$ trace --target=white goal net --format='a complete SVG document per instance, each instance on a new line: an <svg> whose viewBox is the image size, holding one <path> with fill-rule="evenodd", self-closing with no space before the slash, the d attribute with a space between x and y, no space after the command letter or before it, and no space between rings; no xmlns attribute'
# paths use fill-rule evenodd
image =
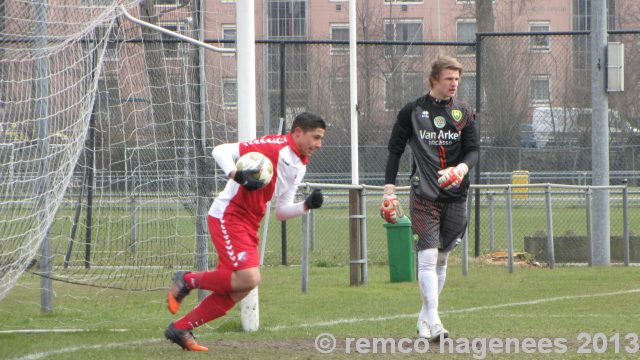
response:
<svg viewBox="0 0 640 360"><path fill-rule="evenodd" d="M40 290L43 284L54 279L55 307L65 309L74 327L90 324L91 304L107 299L113 304L128 304L128 292L166 290L172 273L178 269L205 269L213 265L205 215L216 190L225 180L218 177L209 153L215 144L235 140L235 82L235 56L206 52L206 58L200 48L131 23L118 8L122 5L135 17L193 38L213 35L198 30L204 18L209 29L223 28L216 20L220 14L198 8L202 2L109 1L101 0L60 1L56 0L18 1L0 2L0 302L32 302L37 310L39 296L11 296L13 291ZM90 298L82 306L77 303L78 296ZM11 310L11 306L0 306L0 313ZM21 326L0 322L6 328ZM153 293L162 302L163 294Z"/></svg>

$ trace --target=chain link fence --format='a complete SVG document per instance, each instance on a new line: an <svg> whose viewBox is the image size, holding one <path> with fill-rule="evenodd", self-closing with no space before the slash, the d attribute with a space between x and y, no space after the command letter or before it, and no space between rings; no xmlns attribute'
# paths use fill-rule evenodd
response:
<svg viewBox="0 0 640 360"><path fill-rule="evenodd" d="M383 185L388 141L398 111L404 104L427 92L429 63L439 54L455 55L465 66L457 95L474 107L480 105L478 115L481 132L480 184L503 184L512 182L514 171L528 171L528 182L585 185L591 184L590 94L587 53L581 51L587 38L586 34L545 34L480 35L478 47L475 43L392 43L368 42L358 45L358 111L360 184ZM197 112L184 106L171 106L169 110L155 109L161 117L173 112L177 123L167 119L167 140L152 148L117 146L123 139L98 136L95 152L96 170L95 190L97 214L102 215L119 204L118 229L112 222L105 227L117 232L120 246L141 254L146 244L168 232L172 235L163 241L171 243L175 259L149 256L149 263L165 266L168 261L186 266L194 261L191 240L198 235L194 211L200 195L193 196L196 184L210 184L204 192L208 204L227 179L214 168L209 149L218 143L236 141L237 115L226 86L212 90L214 106L208 107L204 135L204 153L195 150L200 136L193 137L195 123L184 114ZM257 44L258 135L277 132L279 119L284 118L288 127L297 113L310 110L323 116L329 124L326 138L308 166L306 181L329 184L351 183L349 89L349 59L345 42L296 42L261 42ZM612 185L628 179L631 240L639 231L634 220L639 197L633 188L639 180L640 130L640 106L637 101L638 86L638 33L615 33L610 39L626 44L626 92L609 94L610 160ZM346 190L326 190L326 203L311 219L310 262L312 266L340 266L349 264L349 204ZM559 261L580 262L573 256L583 252L586 227L586 197L583 191L553 190L553 235L566 238L567 246L556 251ZM479 217L474 206L470 208L470 254L482 254L506 249L506 218L504 194L496 191L481 191ZM543 192L531 190L512 197L513 238L515 250L541 254L533 245L548 233ZM302 219L287 220L283 241L283 228L272 213L267 230L265 265L300 265ZM366 191L368 264L387 264L386 232L378 213L381 192ZM75 174L60 218L67 224L53 229L61 238L69 233L83 181L84 159ZM108 117L124 124L124 113L112 116L108 103L117 93L116 84L100 83L98 102L98 134L110 134L99 127ZM168 82L171 91L157 96L176 98L176 105L194 83L195 71L191 68L183 80ZM612 243L622 235L621 199L619 193L611 192L611 227ZM402 159L397 184L406 186L411 169L409 148ZM170 230L152 230L157 223L146 221L146 213L131 210L157 211L154 216L171 224ZM408 192L399 193L404 208L408 210ZM207 164L205 174L194 166L197 161ZM107 180L100 170L108 165L110 169ZM224 66L224 74L231 75L234 69ZM209 262L216 258L210 245ZM612 249L612 260L618 261L618 254ZM19 176L19 169L13 169L12 176ZM60 254L69 246L61 244ZM156 201L146 200L150 194ZM131 188L137 189L133 198Z"/></svg>

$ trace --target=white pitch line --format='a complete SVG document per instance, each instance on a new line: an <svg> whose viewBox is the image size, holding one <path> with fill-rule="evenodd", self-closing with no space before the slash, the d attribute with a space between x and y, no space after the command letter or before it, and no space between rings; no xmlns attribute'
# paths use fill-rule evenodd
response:
<svg viewBox="0 0 640 360"><path fill-rule="evenodd" d="M482 306L460 309L455 309L441 312L441 314L453 314L495 309L527 305L533 305L557 301L579 299L592 298L640 293L640 289L635 289L605 293L598 294L576 295L546 298L528 301ZM361 318L339 319L330 321L293 325L286 325L262 328L263 330L270 331L276 331L299 328L307 328L333 326L343 324L363 322L395 320L396 319L417 317L417 313L411 314L401 314L392 316L380 317ZM156 338L126 343L117 343L92 345L64 348L48 352L40 352L27 355L14 360L33 360L42 359L52 355L75 352L85 350L124 347L139 345L162 341L163 339Z"/></svg>
<svg viewBox="0 0 640 360"><path fill-rule="evenodd" d="M17 360L36 360L45 358L49 356L88 350L99 349L108 349L122 347L126 347L138 345L143 345L151 343L160 341L160 339L149 339L145 340L141 340L127 343L112 343L108 344L92 345L72 347L64 348L52 351L46 352L39 352L30 354L16 359Z"/></svg>
<svg viewBox="0 0 640 360"><path fill-rule="evenodd" d="M640 293L640 289L633 289L629 290L597 294L576 295L547 298L520 302L480 306L476 307L441 311L440 314L451 314L489 310L526 305L532 305L558 301L587 298L591 298ZM329 321L315 323L292 325L284 325L265 328L264 330L276 331L297 328L322 327L361 322L384 321L406 318L418 317L418 313L402 314L382 317L360 318L340 319Z"/></svg>
<svg viewBox="0 0 640 360"><path fill-rule="evenodd" d="M128 329L79 329L27 329L5 330L0 330L0 334L23 334L46 333L68 333L91 332L103 331L112 332L126 332L130 330Z"/></svg>

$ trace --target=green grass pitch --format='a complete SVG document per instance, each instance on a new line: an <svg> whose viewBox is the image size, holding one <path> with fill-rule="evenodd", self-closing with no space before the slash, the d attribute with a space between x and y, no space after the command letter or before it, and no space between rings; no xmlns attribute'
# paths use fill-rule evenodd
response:
<svg viewBox="0 0 640 360"><path fill-rule="evenodd" d="M300 269L296 267L264 267L260 294L261 331L253 333L242 333L237 309L232 309L228 315L196 330L198 341L210 348L209 353L187 353L163 339L163 330L172 318L164 304L165 291L137 292L106 290L55 283L54 313L40 315L38 304L38 277L27 273L0 306L0 355L1 359L96 359L219 358L228 359L261 358L269 359L350 358L358 355L354 345L346 355L346 338L415 338L416 315L420 305L417 283L390 283L387 266L371 266L369 285L358 287L348 286L348 267L311 267L308 292L304 295L300 290ZM497 357L508 359L552 358L635 359L638 355L625 351L624 335L640 333L640 267L560 267L553 270L542 268L518 268L510 275L504 267L473 262L468 277L462 276L459 263L454 258L440 303L441 318L455 340L479 338L566 339L566 353L501 354ZM612 341L604 354L579 354L578 350L586 340L578 338L580 333L595 334L602 333L609 337L620 334L623 340L617 354ZM336 350L328 355L318 353L313 340L321 333L330 333L339 341ZM82 329L90 331L63 333L6 333L18 329L64 329ZM395 357L444 357L433 344L428 354L396 354ZM178 315L182 315L195 304L196 296L190 295ZM472 358L473 354L456 353L454 358Z"/></svg>

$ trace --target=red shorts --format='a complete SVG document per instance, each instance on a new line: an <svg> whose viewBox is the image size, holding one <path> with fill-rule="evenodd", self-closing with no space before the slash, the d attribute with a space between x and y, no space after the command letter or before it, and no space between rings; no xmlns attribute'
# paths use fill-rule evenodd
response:
<svg viewBox="0 0 640 360"><path fill-rule="evenodd" d="M208 216L208 226L212 241L217 251L219 260L217 268L223 268L235 271L259 266L259 255L258 248L259 240L257 230L250 225L237 221L231 221Z"/></svg>

